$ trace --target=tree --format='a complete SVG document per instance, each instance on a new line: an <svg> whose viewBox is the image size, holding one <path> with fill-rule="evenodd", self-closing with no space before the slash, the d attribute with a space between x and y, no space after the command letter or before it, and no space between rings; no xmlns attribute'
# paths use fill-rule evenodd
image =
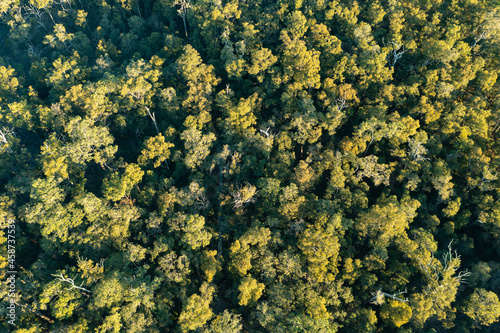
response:
<svg viewBox="0 0 500 333"><path fill-rule="evenodd" d="M340 216L337 216L334 220L325 226L321 226L317 224L309 227L304 231L299 240L298 247L301 249L306 261L308 265L308 270L312 276L308 278L316 282L333 281L337 272L336 268L340 246L338 239L334 233L335 229L340 221Z"/></svg>
<svg viewBox="0 0 500 333"><path fill-rule="evenodd" d="M417 216L416 211L420 204L416 199L405 198L398 202L395 196L388 198L379 197L379 203L373 206L367 211L360 214L356 224L356 229L360 232L360 236L364 238L368 236L370 245L385 247L389 245L391 241L398 237L405 235L405 230L409 227L409 223Z"/></svg>
<svg viewBox="0 0 500 333"><path fill-rule="evenodd" d="M153 160L153 164L154 168L159 167L161 163L166 161L170 155L170 148L174 147L174 144L165 142L165 137L161 134L150 138L144 143L144 148L141 153L141 155L138 159L138 165L147 165L150 160Z"/></svg>
<svg viewBox="0 0 500 333"><path fill-rule="evenodd" d="M320 77L319 73L320 69L319 52L315 50L308 50L305 42L299 39L292 39L285 30L280 37L284 45L283 55L282 55L284 82L290 82L290 91L297 91L304 88L309 89L313 88L318 89L320 85Z"/></svg>
<svg viewBox="0 0 500 333"><path fill-rule="evenodd" d="M357 172L357 176L360 181L364 177L370 177L376 186L380 185L382 182L385 186L389 186L389 182L390 174L391 170L389 166L385 164L377 164L378 156L371 155L366 157L359 159L359 167L361 170Z"/></svg>
<svg viewBox="0 0 500 333"><path fill-rule="evenodd" d="M303 145L307 142L313 144L319 140L322 133L322 128L320 125L323 119L321 113L317 112L312 99L311 99L304 94L299 93L299 95L304 96L298 102L299 109L303 112L298 112L293 115L293 119L291 125L295 132L292 136L298 144Z"/></svg>
<svg viewBox="0 0 500 333"><path fill-rule="evenodd" d="M422 326L425 321L430 317L434 315L448 327L453 327L453 322L455 309L451 306L455 299L459 285L471 274L465 271L458 271L460 264L460 256L451 250L451 242L448 247L448 251L444 253L442 262L436 259L432 255L427 262L419 260L419 267L425 275L428 282L427 286L422 293L413 295L411 302L414 313L413 317L416 322L417 326Z"/></svg>
<svg viewBox="0 0 500 333"><path fill-rule="evenodd" d="M401 332L494 330L499 317L500 269L500 131L500 30L498 0L283 1L191 0L0 0L0 5L0 97L0 244L0 279L10 270L16 271L16 294L10 293L13 283L0 285L1 302L15 301L17 332L237 332L242 331L299 332ZM451 240L459 242L460 255L445 246ZM0 315L0 327L9 327L8 317Z"/></svg>
<svg viewBox="0 0 500 333"><path fill-rule="evenodd" d="M447 201L453 194L453 183L451 182L452 178L450 171L447 167L445 161L441 160L437 160L434 164L433 173L431 179L432 184L438 192L440 201Z"/></svg>
<svg viewBox="0 0 500 333"><path fill-rule="evenodd" d="M238 333L242 331L243 327L241 323L241 315L230 313L227 309L221 314L216 316L212 321L209 327L202 332L207 333Z"/></svg>
<svg viewBox="0 0 500 333"><path fill-rule="evenodd" d="M94 264L94 262L90 259L86 259L78 257L78 267L79 271L81 271L83 280L86 278L86 283L91 283L96 282L102 278L104 274L104 264L105 260L103 259L98 263Z"/></svg>
<svg viewBox="0 0 500 333"><path fill-rule="evenodd" d="M81 293L75 289L71 290L70 288L62 288L56 279L55 283L44 286L44 290L41 295L40 299L41 309L47 309L47 303L50 303L50 306L52 314L55 318L61 320L71 318L75 311L81 306L83 302ZM54 298L53 302L50 301Z"/></svg>
<svg viewBox="0 0 500 333"><path fill-rule="evenodd" d="M55 48L60 50L64 50L70 54L70 49L74 47L72 42L74 38L74 33L67 33L65 26L59 23L54 25L54 30L52 35L46 35L44 40L44 44L48 44L50 47Z"/></svg>
<svg viewBox="0 0 500 333"><path fill-rule="evenodd" d="M256 302L261 296L265 287L265 284L260 283L256 280L250 276L245 276L242 280L240 285L237 289L241 292L238 296L239 301L239 305L244 305L242 306L248 305L250 306Z"/></svg>
<svg viewBox="0 0 500 333"><path fill-rule="evenodd" d="M161 68L163 64L164 60L154 55L148 63L143 59L131 62L126 69L126 75L119 94L128 102L128 108L139 108L141 111L140 115L146 115L145 111L149 111L148 107L152 105L152 99L155 92L154 88L158 88L160 85L159 81L161 73Z"/></svg>
<svg viewBox="0 0 500 333"><path fill-rule="evenodd" d="M184 142L184 146L186 150L186 155L184 159L184 163L189 169L194 170L202 164L202 163L210 153L211 147L216 138L214 133L204 134L199 130L195 128L190 128L181 133L181 138Z"/></svg>
<svg viewBox="0 0 500 333"><path fill-rule="evenodd" d="M297 185L295 183L291 183L288 187L282 188L281 193L279 196L279 201L280 205L278 211L284 216L290 219L292 219L298 216L300 207L306 200L305 196L300 196Z"/></svg>
<svg viewBox="0 0 500 333"><path fill-rule="evenodd" d="M12 6L16 5L16 0L7 0L9 1L2 2L2 4L0 6L0 14L3 14L7 12Z"/></svg>
<svg viewBox="0 0 500 333"><path fill-rule="evenodd" d="M187 300L179 317L179 324L183 332L195 330L203 326L213 315L213 313L210 307L210 303L212 300L215 288L205 283L200 288L200 295L196 294L191 295Z"/></svg>
<svg viewBox="0 0 500 333"><path fill-rule="evenodd" d="M120 306L124 300L126 292L126 286L125 282L118 272L110 273L96 285L93 289L94 298L90 308L96 310L103 308L107 308L112 309L112 312L114 312L115 306ZM116 316L119 318L121 316Z"/></svg>
<svg viewBox="0 0 500 333"><path fill-rule="evenodd" d="M223 34L224 46L221 52L221 58L225 63L224 67L227 73L229 78L234 79L240 80L245 72L246 64L246 60L242 59L246 51L245 43L243 40L235 44L238 49L239 56L235 54L235 50L232 43L229 38L229 31L227 27Z"/></svg>
<svg viewBox="0 0 500 333"><path fill-rule="evenodd" d="M179 256L173 251L169 251L169 252L162 256L158 260L158 265L157 270L162 273L166 280L178 283L184 283L188 282L187 278L191 272L190 266L190 262L187 256L183 254Z"/></svg>
<svg viewBox="0 0 500 333"><path fill-rule="evenodd" d="M217 252L218 251L213 250L211 251L204 251L202 255L201 264L201 268L205 274L207 279L207 282L211 283L214 277L217 272L221 271L222 266L221 265L220 259L216 258Z"/></svg>
<svg viewBox="0 0 500 333"><path fill-rule="evenodd" d="M33 121L33 115L34 113L27 101L24 100L19 102L13 102L8 104L6 109L2 111L1 117L3 121L14 127L18 128L22 128L31 129Z"/></svg>
<svg viewBox="0 0 500 333"><path fill-rule="evenodd" d="M0 66L0 102L5 102L14 97L16 92L20 87L19 80L15 76L15 70L10 67Z"/></svg>
<svg viewBox="0 0 500 333"><path fill-rule="evenodd" d="M295 169L295 172L294 177L301 189L306 189L311 187L314 183L313 183L315 176L314 171L308 164L308 163L303 160L301 160Z"/></svg>
<svg viewBox="0 0 500 333"><path fill-rule="evenodd" d="M240 276L245 276L252 267L252 259L256 258L260 252L259 249L263 249L267 245L271 238L271 233L269 229L264 227L253 227L233 243L230 248L230 259L231 257L230 270Z"/></svg>
<svg viewBox="0 0 500 333"><path fill-rule="evenodd" d="M31 203L23 207L23 216L27 223L33 225L38 225L39 231L43 237L42 245L48 250L54 246L54 242L60 243L61 248L65 251L69 250L66 245L75 241L76 235L69 231L78 227L84 222L84 213L80 207L74 202L66 204L64 202L68 192L59 186L62 179L57 180L52 177L45 179L38 179L33 181L30 195L31 199Z"/></svg>
<svg viewBox="0 0 500 333"><path fill-rule="evenodd" d="M197 214L195 215L186 215L188 216L181 215L169 221L173 231L180 231L182 236L181 237L181 241L187 245L193 250L202 247L206 247L209 243L212 237L212 234L206 230L204 217Z"/></svg>
<svg viewBox="0 0 500 333"><path fill-rule="evenodd" d="M237 209L241 207L245 204L255 202L256 200L255 196L256 196L258 192L255 186L252 185L247 183L245 186L240 188L236 191L232 193L233 201L233 208Z"/></svg>
<svg viewBox="0 0 500 333"><path fill-rule="evenodd" d="M74 163L82 165L85 165L86 162L93 161L100 164L104 164L114 157L118 147L111 144L115 141L107 128L102 126L96 126L92 120L79 117L76 117L69 120L65 127L65 133L68 135L69 143L65 144L62 150L67 157Z"/></svg>
<svg viewBox="0 0 500 333"><path fill-rule="evenodd" d="M475 47L480 41L490 39L497 39L500 37L500 33L499 14L497 10L493 10L484 14L478 27L473 32L474 43L471 47Z"/></svg>
<svg viewBox="0 0 500 333"><path fill-rule="evenodd" d="M69 56L59 56L52 64L53 68L51 68L45 78L45 83L52 87L52 95L58 95L69 89L76 84L82 82L86 78L89 73L89 69L84 65L85 58L80 57L79 52L75 52Z"/></svg>
<svg viewBox="0 0 500 333"><path fill-rule="evenodd" d="M189 44L183 48L183 53L176 62L178 74L187 82L187 89L182 105L186 109L195 115L200 115L203 119L198 126L203 126L206 122L210 121L209 112L210 114L210 105L212 101L212 97L213 87L220 82L215 76L213 66L204 64L198 52Z"/></svg>
<svg viewBox="0 0 500 333"><path fill-rule="evenodd" d="M247 99L241 98L237 104L230 100L230 98L225 91L221 91L217 96L217 103L224 111L226 117L222 122L224 127L228 130L236 133L245 135L247 133L252 135L255 131L256 119L255 112L259 104L259 99L257 94L254 94Z"/></svg>
<svg viewBox="0 0 500 333"><path fill-rule="evenodd" d="M188 38L188 34L186 22L186 17L188 9L191 8L190 0L176 0L173 4L173 6L179 6L179 9L177 10L180 16L182 17L184 26L185 34L186 38Z"/></svg>
<svg viewBox="0 0 500 333"><path fill-rule="evenodd" d="M406 302L402 302L397 300L390 300L382 306L380 315L383 320L391 323L394 327L399 327L409 322L412 315L412 310L410 306Z"/></svg>
<svg viewBox="0 0 500 333"><path fill-rule="evenodd" d="M493 292L481 288L475 290L469 297L465 304L463 309L464 313L472 319L476 325L481 326L479 325L489 326L495 322L499 321L500 313L500 302L497 295Z"/></svg>
<svg viewBox="0 0 500 333"><path fill-rule="evenodd" d="M103 186L103 193L106 200L118 201L125 196L129 195L134 186L138 184L142 179L144 173L137 164L128 164L125 168L124 173L121 175L117 172L112 173L108 179L104 181Z"/></svg>
<svg viewBox="0 0 500 333"><path fill-rule="evenodd" d="M272 51L266 48L259 48L261 49L256 49L251 52L251 60L252 58L251 64L247 65L247 72L252 75L256 76L258 82L262 83L266 74L272 67L276 63L278 59L277 57L273 55Z"/></svg>

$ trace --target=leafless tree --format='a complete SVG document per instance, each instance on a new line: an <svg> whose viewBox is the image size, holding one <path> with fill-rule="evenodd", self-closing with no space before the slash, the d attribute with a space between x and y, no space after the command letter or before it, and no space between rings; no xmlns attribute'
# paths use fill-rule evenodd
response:
<svg viewBox="0 0 500 333"><path fill-rule="evenodd" d="M21 8L24 13L23 18L28 19L34 18L38 27L42 27L48 34L48 30L44 22L43 17L44 11L40 9L36 6L34 4L28 3L24 5Z"/></svg>
<svg viewBox="0 0 500 333"><path fill-rule="evenodd" d="M264 130L262 129L258 130L267 137L265 138L271 138L271 139L275 137L275 136L280 133L278 132L277 134L272 132L271 130L270 132L271 126Z"/></svg>
<svg viewBox="0 0 500 333"><path fill-rule="evenodd" d="M407 49L405 49L404 45L393 41L392 40L389 44L393 45L393 49L388 53L387 57L387 61L388 61L390 66L394 68L395 65L402 57L407 51Z"/></svg>
<svg viewBox="0 0 500 333"><path fill-rule="evenodd" d="M247 203L251 203L256 201L255 197L259 191L258 191L256 187L252 185L247 183L248 184L241 188L238 188L235 192L231 193L231 194L233 198L233 208L235 209L240 207Z"/></svg>
<svg viewBox="0 0 500 333"><path fill-rule="evenodd" d="M407 290L393 294L386 293L379 289L376 293L372 293L372 297L368 300L370 303L380 305L384 302L384 298L387 297L403 302L408 302L408 298L403 299L397 296L407 293Z"/></svg>
<svg viewBox="0 0 500 333"><path fill-rule="evenodd" d="M75 288L86 292L91 293L91 291L83 287L82 288L83 283L79 286L75 285L74 279L69 278L65 278L62 274L50 274L55 277L56 277L59 282L65 282L70 283L71 287L69 288L67 288L67 290L71 290Z"/></svg>
<svg viewBox="0 0 500 333"><path fill-rule="evenodd" d="M0 142L5 144L7 146L6 149L7 152L11 153L13 152L11 148L7 139L7 135L15 135L15 133L11 130L7 128L3 127L4 128L0 129Z"/></svg>
<svg viewBox="0 0 500 333"><path fill-rule="evenodd" d="M146 110L149 116L153 122L155 129L158 135L160 135L160 132L157 123L155 113L150 111L149 107L145 106ZM168 162L165 159L164 164L167 169L169 168Z"/></svg>
<svg viewBox="0 0 500 333"><path fill-rule="evenodd" d="M63 11L65 12L69 10L73 9L73 8L72 4L73 0L55 0L54 3L55 4L60 6L62 10Z"/></svg>
<svg viewBox="0 0 500 333"><path fill-rule="evenodd" d="M31 40L29 40L28 45L28 54L33 56L36 58L41 58L42 52L44 48L40 49L35 46L34 45Z"/></svg>
<svg viewBox="0 0 500 333"><path fill-rule="evenodd" d="M6 144L8 144L8 142L5 135L3 131L5 131L5 128L1 129L0 130L0 141Z"/></svg>
<svg viewBox="0 0 500 333"><path fill-rule="evenodd" d="M481 40L493 38L500 37L500 14L497 12L489 12L486 13L480 26L473 31L473 37L475 41L471 48L474 48Z"/></svg>
<svg viewBox="0 0 500 333"><path fill-rule="evenodd" d="M426 293L435 293L444 286L443 276L447 275L446 272L452 270L452 278L458 282L459 284L464 283L471 273L465 270L457 273L459 266L457 262L460 258L456 251L453 251L451 247L452 241L448 244L448 251L443 255L443 259L441 265L437 264L434 258L434 254L432 252L429 262L425 263L418 259L420 267L430 281L426 289Z"/></svg>
<svg viewBox="0 0 500 333"><path fill-rule="evenodd" d="M158 135L160 134L159 128L158 128L156 120L155 113L150 111L150 110L147 106L145 107L147 112L149 116L153 122L155 128Z"/></svg>
<svg viewBox="0 0 500 333"><path fill-rule="evenodd" d="M430 160L431 159L425 157L427 150L422 144L421 142L413 138L410 138L408 142L410 155L413 160L418 161Z"/></svg>
<svg viewBox="0 0 500 333"><path fill-rule="evenodd" d="M209 207L209 203L208 199L205 194L206 193L202 193L202 194L196 197L195 202L195 206L200 210L204 210L208 208Z"/></svg>
<svg viewBox="0 0 500 333"><path fill-rule="evenodd" d="M188 9L191 8L191 3L190 5L191 0L176 0L173 5L174 6L180 6L177 11L178 11L179 15L182 17L185 31L186 38L188 38L187 26L186 21L186 17Z"/></svg>
<svg viewBox="0 0 500 333"><path fill-rule="evenodd" d="M336 107L339 112L348 107L348 105L345 96L343 96L336 99Z"/></svg>

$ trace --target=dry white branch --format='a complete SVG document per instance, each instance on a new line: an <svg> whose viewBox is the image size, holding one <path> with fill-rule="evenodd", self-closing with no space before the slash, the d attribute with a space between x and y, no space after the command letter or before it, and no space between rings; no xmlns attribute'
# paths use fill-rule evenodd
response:
<svg viewBox="0 0 500 333"><path fill-rule="evenodd" d="M91 291L83 287L82 288L83 282L80 286L76 285L75 284L74 279L69 278L65 278L62 274L50 274L55 277L56 277L59 282L66 282L70 283L71 287L66 289L69 290L74 289L74 288L82 290L86 292L91 293Z"/></svg>
<svg viewBox="0 0 500 333"><path fill-rule="evenodd" d="M401 44L401 45L393 41L388 44L392 44L393 48L389 53L387 56L387 60L392 68L393 67L396 66L395 65L402 57L407 51L407 48L406 50L403 44Z"/></svg>
<svg viewBox="0 0 500 333"><path fill-rule="evenodd" d="M12 149L11 148L7 139L7 135L15 136L15 133L11 130L7 128L3 127L4 128L0 129L0 143L2 143L6 145L5 150L9 153L13 153Z"/></svg>
<svg viewBox="0 0 500 333"><path fill-rule="evenodd" d="M407 290L393 294L389 294L384 292L380 290L379 289L376 293L372 293L372 297L368 301L373 304L381 305L384 301L384 297L388 297L402 302L408 302L408 298L403 299L397 296L407 293Z"/></svg>
<svg viewBox="0 0 500 333"><path fill-rule="evenodd" d="M347 102L344 96L336 99L336 107L339 112L340 112L348 106Z"/></svg>
<svg viewBox="0 0 500 333"><path fill-rule="evenodd" d="M251 203L256 201L255 197L259 191L258 191L256 187L247 183L244 187L240 188L236 191L232 193L231 194L233 198L233 208L235 209L240 207L247 203Z"/></svg>
<svg viewBox="0 0 500 333"><path fill-rule="evenodd" d="M182 17L185 31L186 38L188 38L187 26L186 21L187 12L189 8L191 8L190 2L192 1L190 0L176 0L173 4L174 8L175 6L179 6L179 8L177 10L179 15Z"/></svg>

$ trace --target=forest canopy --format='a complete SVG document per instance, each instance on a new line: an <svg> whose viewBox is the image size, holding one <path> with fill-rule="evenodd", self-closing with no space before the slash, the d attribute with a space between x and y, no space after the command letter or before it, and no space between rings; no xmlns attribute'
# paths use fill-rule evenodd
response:
<svg viewBox="0 0 500 333"><path fill-rule="evenodd" d="M0 332L192 332L215 333L258 332L500 332L500 66L500 1L490 0L6 0L0 1L0 279ZM14 306L15 320L7 315Z"/></svg>

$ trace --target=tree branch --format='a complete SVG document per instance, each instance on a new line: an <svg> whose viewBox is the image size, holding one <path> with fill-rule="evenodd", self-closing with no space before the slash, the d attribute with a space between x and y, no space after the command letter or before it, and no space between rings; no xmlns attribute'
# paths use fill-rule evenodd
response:
<svg viewBox="0 0 500 333"><path fill-rule="evenodd" d="M57 277L57 280L60 282L67 282L71 284L71 287L66 289L69 290L74 289L74 288L82 290L86 292L91 293L91 291L87 289L82 287L83 283L79 286L75 285L74 279L69 278L65 278L62 274L62 273L58 275L56 274L50 274L53 276Z"/></svg>

